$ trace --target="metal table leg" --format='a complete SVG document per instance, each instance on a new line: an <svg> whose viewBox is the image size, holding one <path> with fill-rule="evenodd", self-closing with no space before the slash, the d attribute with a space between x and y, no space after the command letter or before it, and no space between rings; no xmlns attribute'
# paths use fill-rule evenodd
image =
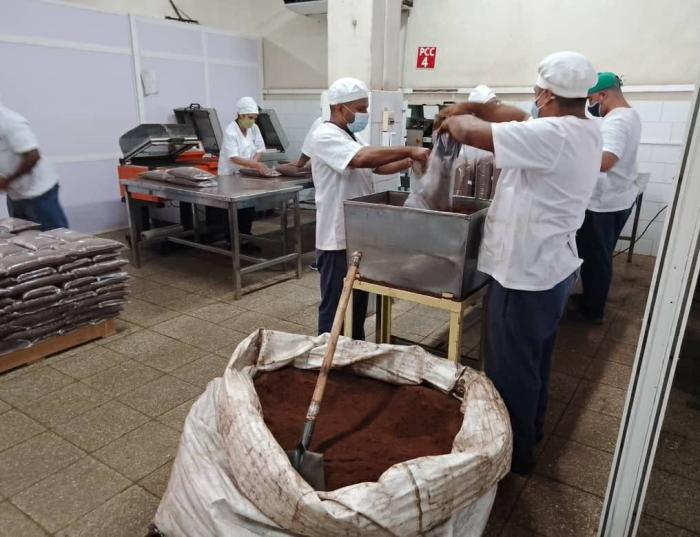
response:
<svg viewBox="0 0 700 537"><path fill-rule="evenodd" d="M627 262L631 262L633 256L636 237L640 215L643 198L643 191L638 196L636 202L635 212L632 231L631 230L630 244L627 256Z"/></svg>
<svg viewBox="0 0 700 537"><path fill-rule="evenodd" d="M232 252L232 262L234 285L234 299L237 300L241 298L241 291L242 287L240 267L240 237L238 221L238 208L236 202L231 202L228 207L228 220L230 237Z"/></svg>
<svg viewBox="0 0 700 537"><path fill-rule="evenodd" d="M281 233L281 241L282 255L286 255L288 252L288 244L287 235L288 219L287 215L288 207L288 202L285 198L281 203L280 227ZM287 267L286 261L283 265L283 269L286 273Z"/></svg>
<svg viewBox="0 0 700 537"><path fill-rule="evenodd" d="M128 220L132 262L135 267L139 268L141 264L140 260L139 243L140 238L139 217L136 212L138 209L135 202L131 197L131 193L127 187L125 187L125 199L127 210L127 216Z"/></svg>
<svg viewBox="0 0 700 537"><path fill-rule="evenodd" d="M376 328L375 339L376 343L391 343L392 299L391 297L383 295L376 295Z"/></svg>
<svg viewBox="0 0 700 537"><path fill-rule="evenodd" d="M194 235L195 242L200 242L200 234L198 216L197 210L197 206L194 202L190 204L191 212L192 224Z"/></svg>
<svg viewBox="0 0 700 537"><path fill-rule="evenodd" d="M449 328L448 343L448 359L459 364L461 357L462 336L463 322L463 311L451 311L450 314Z"/></svg>
<svg viewBox="0 0 700 537"><path fill-rule="evenodd" d="M297 191L294 196L294 224L295 246L295 250L297 257L296 276L298 280L302 275L302 246L301 223L301 217L299 195Z"/></svg>

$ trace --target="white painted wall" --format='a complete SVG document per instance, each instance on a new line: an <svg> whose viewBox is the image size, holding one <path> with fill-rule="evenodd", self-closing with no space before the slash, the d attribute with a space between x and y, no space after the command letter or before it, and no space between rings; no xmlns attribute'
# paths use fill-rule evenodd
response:
<svg viewBox="0 0 700 537"><path fill-rule="evenodd" d="M175 0L176 5L183 11L202 25L248 35L256 35L251 9L252 3L248 0ZM120 13L128 13L161 18L168 16L176 16L168 0L60 0L64 3Z"/></svg>
<svg viewBox="0 0 700 537"><path fill-rule="evenodd" d="M539 0L535 2L492 0L416 0L408 21L404 88L457 88L484 83L496 86L530 86L534 83L537 64L546 54L559 50L575 50L587 55L600 70L611 70L622 74L628 84L694 84L700 65L700 2L696 0L672 0L668 2L645 0L591 0L584 2L569 0ZM417 48L424 45L438 46L436 70L417 70L415 65Z"/></svg>
<svg viewBox="0 0 700 537"><path fill-rule="evenodd" d="M265 88L325 88L327 84L327 36L328 38L326 16L305 16L297 14L286 8L281 0L251 0L251 14L257 35L263 37L264 72Z"/></svg>
<svg viewBox="0 0 700 537"><path fill-rule="evenodd" d="M263 37L265 88L325 88L327 84L327 23L325 15L316 17L300 15L286 8L281 0L176 0L176 5L193 18L199 20L202 25L223 29L232 32ZM167 0L63 0L68 3L104 10L150 16L160 18L175 15Z"/></svg>

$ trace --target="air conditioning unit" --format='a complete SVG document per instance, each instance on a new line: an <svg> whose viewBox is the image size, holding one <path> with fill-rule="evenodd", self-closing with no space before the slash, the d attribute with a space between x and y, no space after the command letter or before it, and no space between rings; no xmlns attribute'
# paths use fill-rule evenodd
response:
<svg viewBox="0 0 700 537"><path fill-rule="evenodd" d="M328 10L328 0L284 0L285 6L295 12L304 15L309 15L326 14Z"/></svg>

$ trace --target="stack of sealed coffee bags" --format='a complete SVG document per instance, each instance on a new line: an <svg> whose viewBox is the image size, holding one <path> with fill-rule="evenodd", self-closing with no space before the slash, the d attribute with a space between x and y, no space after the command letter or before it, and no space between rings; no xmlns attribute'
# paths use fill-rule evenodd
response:
<svg viewBox="0 0 700 537"><path fill-rule="evenodd" d="M0 355L28 347L42 340L69 332L87 324L97 324L118 316L127 302L128 290L128 274L122 270L128 261L120 256L123 245L116 241L95 237L66 229L58 229L42 232L35 223L15 218L0 219Z"/></svg>

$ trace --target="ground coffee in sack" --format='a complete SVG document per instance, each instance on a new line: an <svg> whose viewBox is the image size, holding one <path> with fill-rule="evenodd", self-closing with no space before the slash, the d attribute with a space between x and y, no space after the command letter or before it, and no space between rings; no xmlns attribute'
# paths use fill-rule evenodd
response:
<svg viewBox="0 0 700 537"><path fill-rule="evenodd" d="M236 349L221 379L213 380L187 416L168 486L153 522L167 537L273 536L344 537L476 537L483 533L495 494L496 484L509 471L512 440L507 410L494 387L483 374L429 354L420 347L382 345L340 338L333 368L345 367L355 374L397 385L427 385L459 400L464 419L448 454L416 458L392 466L375 481L361 483L326 492L314 491L291 466L288 457L265 424L252 378L287 367L318 369L328 342L328 334L315 337L260 330L248 337Z"/></svg>

